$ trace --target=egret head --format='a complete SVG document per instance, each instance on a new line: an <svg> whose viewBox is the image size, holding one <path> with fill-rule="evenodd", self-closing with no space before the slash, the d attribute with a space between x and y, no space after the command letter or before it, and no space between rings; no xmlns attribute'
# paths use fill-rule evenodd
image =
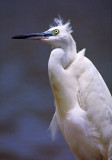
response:
<svg viewBox="0 0 112 160"><path fill-rule="evenodd" d="M56 47L62 47L66 45L68 44L66 43L68 43L71 36L70 33L72 33L72 30L70 25L70 21L68 21L68 22L64 24L62 19L58 18L60 19L55 18L54 21L56 25L55 26L51 26L50 29L47 30L47 31L40 33L36 33L28 34L18 35L11 38L16 39L27 39L40 40L44 42L52 45Z"/></svg>

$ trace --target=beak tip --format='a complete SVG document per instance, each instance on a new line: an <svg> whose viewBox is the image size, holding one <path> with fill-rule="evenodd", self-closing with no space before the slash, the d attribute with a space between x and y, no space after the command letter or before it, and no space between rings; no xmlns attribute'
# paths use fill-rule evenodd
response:
<svg viewBox="0 0 112 160"><path fill-rule="evenodd" d="M29 38L25 35L19 35L11 37L11 39L27 39Z"/></svg>
<svg viewBox="0 0 112 160"><path fill-rule="evenodd" d="M14 35L13 37L10 38L12 39L16 39Z"/></svg>

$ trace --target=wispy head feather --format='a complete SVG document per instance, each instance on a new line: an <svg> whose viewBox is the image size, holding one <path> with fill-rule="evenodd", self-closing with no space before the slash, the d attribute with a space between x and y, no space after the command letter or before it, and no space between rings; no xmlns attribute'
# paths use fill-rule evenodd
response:
<svg viewBox="0 0 112 160"><path fill-rule="evenodd" d="M64 21L60 16L58 18L54 18L54 22L53 25L50 25L51 29L53 27L59 26L63 26L67 28L65 29L70 33L74 32L73 31L72 28L70 24L70 20L68 20L65 24Z"/></svg>

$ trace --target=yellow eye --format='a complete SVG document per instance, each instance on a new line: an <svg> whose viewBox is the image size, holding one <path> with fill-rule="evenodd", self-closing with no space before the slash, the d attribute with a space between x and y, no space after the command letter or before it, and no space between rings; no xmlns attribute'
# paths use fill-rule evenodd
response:
<svg viewBox="0 0 112 160"><path fill-rule="evenodd" d="M56 36L59 32L59 31L60 30L56 29L53 31Z"/></svg>

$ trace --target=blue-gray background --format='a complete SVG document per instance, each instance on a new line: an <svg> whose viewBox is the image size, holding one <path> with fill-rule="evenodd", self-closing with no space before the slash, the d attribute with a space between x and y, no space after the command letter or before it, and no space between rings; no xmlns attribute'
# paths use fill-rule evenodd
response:
<svg viewBox="0 0 112 160"><path fill-rule="evenodd" d="M60 132L59 131L54 143L51 139L50 133L47 131L54 112L53 96L50 88L47 70L47 65L51 48L52 47L39 41L19 40L11 40L10 38L16 34L41 32L47 30L54 17L55 17L59 14L66 20L70 19L74 32L72 34L76 41L78 50L83 48L87 48L86 56L91 59L102 75L111 91L112 91L112 66L111 27L111 4L109 0L33 0L0 0L0 94L1 92L0 101L0 160L70 160L74 160L74 156L65 142Z"/></svg>

